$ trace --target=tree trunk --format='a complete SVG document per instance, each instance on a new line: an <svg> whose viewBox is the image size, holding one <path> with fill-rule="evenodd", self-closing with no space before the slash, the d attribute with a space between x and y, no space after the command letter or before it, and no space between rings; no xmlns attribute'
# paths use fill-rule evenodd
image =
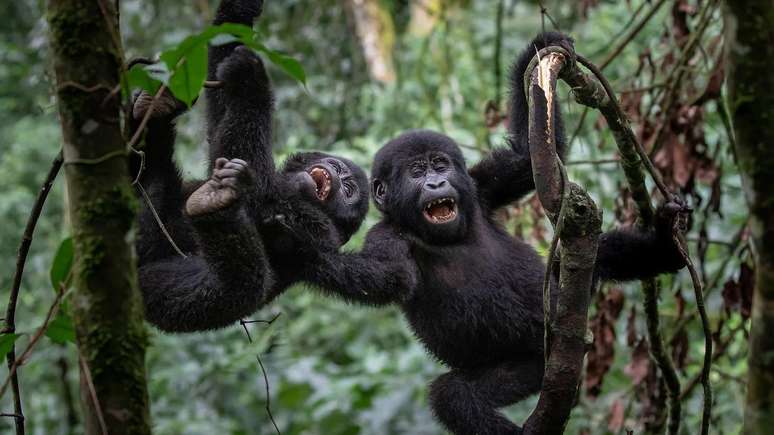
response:
<svg viewBox="0 0 774 435"><path fill-rule="evenodd" d="M725 27L729 99L728 103L733 116L736 141L736 156L752 218L751 234L756 265L756 281L754 293L750 345L747 401L745 411L744 434L767 434L774 428L774 357L774 293L774 42L774 2L770 0L726 0L725 5Z"/></svg>
<svg viewBox="0 0 774 435"><path fill-rule="evenodd" d="M345 5L354 25L356 33L364 54L370 75L373 79L383 83L391 83L395 81L396 75L392 53L395 43L395 32L392 18L388 10L377 0L345 0Z"/></svg>
<svg viewBox="0 0 774 435"><path fill-rule="evenodd" d="M126 145L122 137L119 120L120 92L117 92L122 60L115 2L104 0L49 0L47 14L50 30L59 109L64 139L63 152L76 260L73 275L75 289L70 299L81 361L81 393L85 416L86 433L135 434L150 433L148 404L144 360L147 337L143 322L142 304L136 281L136 270L130 232L134 220L135 206L128 171Z"/></svg>

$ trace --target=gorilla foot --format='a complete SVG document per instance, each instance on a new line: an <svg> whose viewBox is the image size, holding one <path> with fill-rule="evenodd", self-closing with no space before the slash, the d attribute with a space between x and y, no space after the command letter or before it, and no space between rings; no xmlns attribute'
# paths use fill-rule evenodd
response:
<svg viewBox="0 0 774 435"><path fill-rule="evenodd" d="M240 159L232 159L218 158L215 163L215 167L210 179L190 195L186 203L186 213L193 217L207 215L226 209L237 201L240 196L240 185L248 184L252 178L246 162Z"/></svg>

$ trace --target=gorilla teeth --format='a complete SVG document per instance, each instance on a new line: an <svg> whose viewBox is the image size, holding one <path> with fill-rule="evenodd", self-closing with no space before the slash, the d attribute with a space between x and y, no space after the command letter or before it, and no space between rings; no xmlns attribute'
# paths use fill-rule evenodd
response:
<svg viewBox="0 0 774 435"><path fill-rule="evenodd" d="M317 197L321 200L325 200L328 196L330 192L332 183L331 182L331 176L329 172L324 168L320 167L315 167L309 171L309 175L310 175L315 184L316 191Z"/></svg>
<svg viewBox="0 0 774 435"><path fill-rule="evenodd" d="M457 215L457 209L456 202L451 198L440 198L430 202L425 206L424 213L426 219L432 223L445 223L454 220Z"/></svg>

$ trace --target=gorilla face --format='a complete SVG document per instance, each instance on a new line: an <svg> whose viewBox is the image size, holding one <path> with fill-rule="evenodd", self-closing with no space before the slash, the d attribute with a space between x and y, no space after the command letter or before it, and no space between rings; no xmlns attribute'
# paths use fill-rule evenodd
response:
<svg viewBox="0 0 774 435"><path fill-rule="evenodd" d="M441 134L426 132L413 132L400 137L383 148L377 156L375 177L372 181L372 192L378 207L402 228L430 244L450 244L462 240L467 233L474 207L474 188L456 144ZM385 159L391 159L390 165L386 164Z"/></svg>
<svg viewBox="0 0 774 435"><path fill-rule="evenodd" d="M297 193L313 204L317 204L334 223L346 238L341 242L346 242L359 227L363 220L367 211L368 203L368 190L367 177L361 168L349 160L332 156L322 153L313 152L293 155L287 160L283 173L291 180L291 184Z"/></svg>

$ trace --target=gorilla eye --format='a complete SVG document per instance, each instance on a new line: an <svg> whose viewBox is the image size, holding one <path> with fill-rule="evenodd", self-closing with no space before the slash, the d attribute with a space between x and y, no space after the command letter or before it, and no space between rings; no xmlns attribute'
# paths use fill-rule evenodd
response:
<svg viewBox="0 0 774 435"><path fill-rule="evenodd" d="M353 195L356 189L353 183L349 181L347 181L343 184L343 188L346 196L349 197Z"/></svg>
<svg viewBox="0 0 774 435"><path fill-rule="evenodd" d="M435 157L437 158L433 158L432 163L431 161L433 168L437 171L441 171L446 170L449 164L447 160L448 159L446 159L442 157Z"/></svg>
<svg viewBox="0 0 774 435"><path fill-rule="evenodd" d="M411 165L409 169L411 176L415 178L418 178L424 175L426 170L426 166L427 166L425 162L416 162L412 164Z"/></svg>
<svg viewBox="0 0 774 435"><path fill-rule="evenodd" d="M336 171L336 172L340 174L342 172L342 168L340 163L338 161L334 160L329 160L328 163L332 166L333 166Z"/></svg>

